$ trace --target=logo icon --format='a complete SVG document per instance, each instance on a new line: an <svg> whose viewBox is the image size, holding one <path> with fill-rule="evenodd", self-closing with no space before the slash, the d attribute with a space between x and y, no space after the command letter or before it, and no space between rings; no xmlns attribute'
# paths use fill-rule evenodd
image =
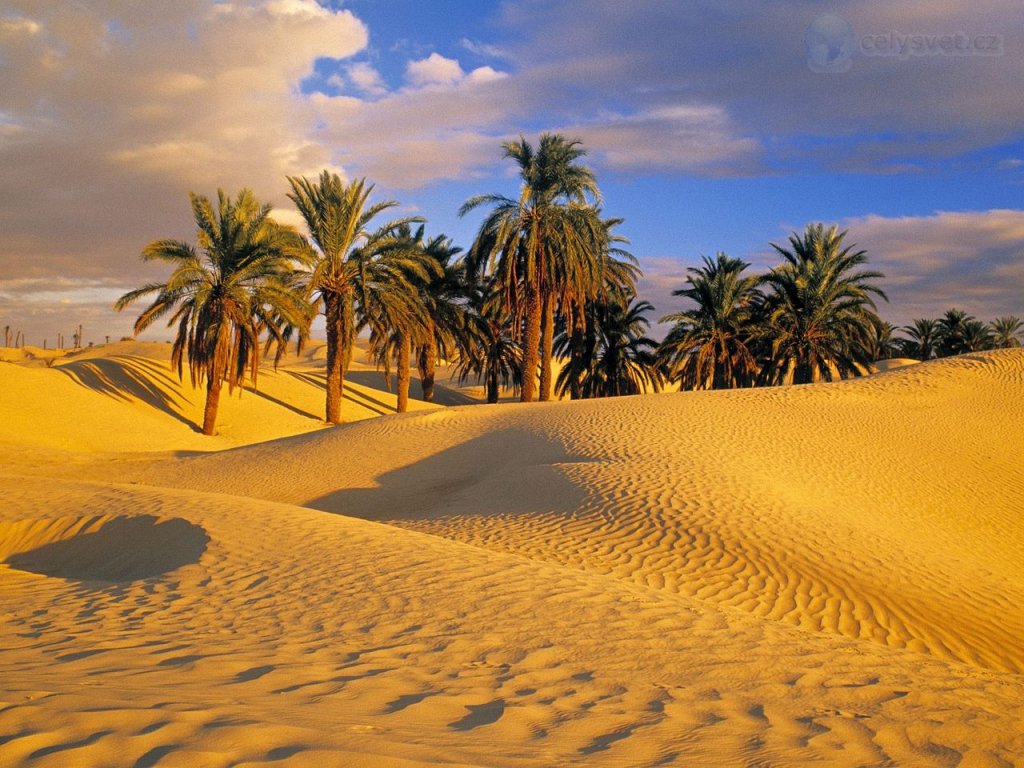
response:
<svg viewBox="0 0 1024 768"><path fill-rule="evenodd" d="M825 73L843 73L849 71L852 66L852 58L856 43L853 27L842 17L834 14L823 14L816 18L808 27L805 34L805 40L808 67L814 72Z"/></svg>

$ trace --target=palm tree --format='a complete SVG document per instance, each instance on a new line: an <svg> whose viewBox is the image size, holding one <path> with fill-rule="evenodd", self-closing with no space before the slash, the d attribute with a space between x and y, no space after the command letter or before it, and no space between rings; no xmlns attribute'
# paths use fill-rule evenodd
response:
<svg viewBox="0 0 1024 768"><path fill-rule="evenodd" d="M993 340L991 330L987 324L977 319L971 319L964 323L964 344L966 351L971 352L981 351L991 349L993 345Z"/></svg>
<svg viewBox="0 0 1024 768"><path fill-rule="evenodd" d="M842 246L847 231L840 232L835 225L827 229L821 223L808 225L802 236L790 235L790 249L771 244L785 261L762 279L771 291L766 298L764 342L768 345L760 379L769 384L802 383L861 375L871 362L870 338L879 320L871 294L887 300L886 294L871 281L885 276L876 271L856 271L867 262L866 251Z"/></svg>
<svg viewBox="0 0 1024 768"><path fill-rule="evenodd" d="M504 309L500 292L491 281L484 286L469 285L468 290L471 307L474 311L466 316L465 342L456 367L456 371L460 381L464 382L472 376L485 384L487 403L493 404L498 402L501 387L512 387L515 393L521 388L521 378L523 353L521 345L515 337L514 320Z"/></svg>
<svg viewBox="0 0 1024 768"><path fill-rule="evenodd" d="M186 359L194 387L205 381L207 389L202 434L213 435L223 381L228 381L229 392L249 378L255 383L259 364L260 335L266 331L268 348L276 345L279 357L293 331L298 331L300 343L307 333L312 311L301 294L291 258L301 252L301 238L292 230L276 223L269 217L271 206L261 205L247 188L232 201L219 189L217 211L206 197L190 194L192 211L198 230L199 252L189 243L168 239L153 241L142 250L142 259L168 262L175 268L165 283L151 283L121 296L114 305L119 312L142 297L156 294L153 301L136 320L134 330L138 335L158 319L170 314L168 326L178 324L170 361L182 378Z"/></svg>
<svg viewBox="0 0 1024 768"><path fill-rule="evenodd" d="M977 322L974 317L959 309L953 308L946 311L937 322L939 336L938 349L938 356L943 357L957 355L971 351L967 339L970 323Z"/></svg>
<svg viewBox="0 0 1024 768"><path fill-rule="evenodd" d="M341 400L344 383L344 375L350 361L356 332L355 297L355 282L361 258L353 258L358 250L364 256L375 248L371 238L390 232L403 222L419 221L411 218L387 223L374 233L370 231L370 223L382 212L398 204L391 200L370 204L369 199L374 187L363 178L346 184L336 175L324 170L316 181L298 177L287 177L293 191L288 196L294 203L305 221L312 241L316 248L310 259L309 291L316 295L317 307L325 314L327 345L326 376L326 420L333 424L341 423Z"/></svg>
<svg viewBox="0 0 1024 768"><path fill-rule="evenodd" d="M890 323L878 318L867 341L867 350L871 357L872 361L879 361L893 358L900 353L901 346L894 335L896 328Z"/></svg>
<svg viewBox="0 0 1024 768"><path fill-rule="evenodd" d="M620 246L629 242L626 238L613 232L622 219L608 219L603 222L604 231L604 264L601 289L598 296L582 304L566 302L566 310L561 315L558 322L559 331L554 341L554 351L564 360L557 384L559 394L563 396L567 390L571 399L581 399L583 395L583 382L597 364L598 344L601 324L605 317L607 306L612 302L626 308L636 295L636 282L640 273L635 257Z"/></svg>
<svg viewBox="0 0 1024 768"><path fill-rule="evenodd" d="M989 323L992 334L992 343L995 348L1004 349L1021 347L1024 336L1024 322L1015 316L1003 316Z"/></svg>
<svg viewBox="0 0 1024 768"><path fill-rule="evenodd" d="M664 378L656 356L657 343L645 335L650 323L644 316L654 308L647 301L634 301L624 304L614 301L596 301L589 306L594 318L593 328L594 334L593 364L578 380L579 396L586 398L608 397L643 393L649 388L659 392ZM571 366L566 366L559 375L557 384L559 394L563 394L572 387L578 375ZM571 335L562 332L555 344L561 351L567 347Z"/></svg>
<svg viewBox="0 0 1024 768"><path fill-rule="evenodd" d="M421 382L422 397L425 402L433 402L436 368L439 358L451 358L456 349L464 349L467 342L467 326L469 315L465 262L461 259L452 261L462 249L453 245L452 240L441 234L424 242L422 226L415 235L415 241L419 243L425 258L433 262L434 275L421 286L421 299L426 310L427 324L424 340L415 347L413 352Z"/></svg>
<svg viewBox="0 0 1024 768"><path fill-rule="evenodd" d="M558 300L582 303L595 295L600 284L603 225L592 203L601 198L592 170L577 161L585 154L580 141L555 134L542 134L537 151L524 139L503 143L504 155L518 164L522 182L518 200L498 195L479 195L468 200L459 211L461 216L482 205L491 206L469 254L470 261L479 272L485 263L491 265L502 289L505 310L523 319L523 369L521 373L521 401L528 402L534 399L536 370L541 362L542 400L550 395L550 364L554 329L553 318Z"/></svg>
<svg viewBox="0 0 1024 768"><path fill-rule="evenodd" d="M759 368L751 345L755 335L758 305L761 298L758 276L743 275L749 264L719 251L715 260L703 256L703 267L689 268L688 287L673 291L673 295L683 297L693 302L696 307L663 317L662 321L675 323L659 348L659 358L668 370L670 380L678 381L685 390L749 387L755 383Z"/></svg>
<svg viewBox="0 0 1024 768"><path fill-rule="evenodd" d="M940 327L935 319L919 318L913 320L911 325L902 327L900 331L905 334L907 338L898 340L902 354L921 361L930 359L936 355L940 334Z"/></svg>
<svg viewBox="0 0 1024 768"><path fill-rule="evenodd" d="M390 363L394 360L396 367L397 412L407 411L413 347L428 343L434 334L427 303L423 300L424 288L442 275L442 268L435 258L428 254L424 245L422 226L414 236L406 222L392 229L375 234L368 241L369 246L355 249L351 257L356 265L353 282L357 317L357 331L370 329L370 353L385 371L385 377L390 383Z"/></svg>

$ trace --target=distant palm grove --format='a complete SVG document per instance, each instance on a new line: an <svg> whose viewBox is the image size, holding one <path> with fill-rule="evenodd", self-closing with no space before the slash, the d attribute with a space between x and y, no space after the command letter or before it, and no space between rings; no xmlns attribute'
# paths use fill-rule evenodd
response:
<svg viewBox="0 0 1024 768"><path fill-rule="evenodd" d="M876 301L888 301L878 282L885 276L867 267L867 253L845 242L847 233L815 223L774 248L782 262L765 274L748 274L749 264L721 253L690 269L685 285L673 292L685 306L660 320L673 325L661 343L648 338L650 303L637 299L638 264L618 230L623 221L605 215L595 173L580 161L585 154L580 141L545 133L535 148L524 139L503 144L504 156L515 164L521 181L515 195L481 194L466 201L459 214L484 213L476 237L465 253L442 234L428 235L421 217L384 219L396 201L371 201L373 186L364 179L347 182L325 170L318 178L289 177L290 197L306 224L305 235L270 218L270 209L245 189L233 198L220 191L215 204L204 196L190 195L198 243L157 239L143 250L142 259L168 262L171 276L123 295L114 306L121 311L144 296L153 298L135 322L136 335L163 317L176 329L171 365L207 388L203 433L213 435L221 390L256 380L260 358L272 352L277 362L291 341L301 348L318 313L325 316L327 346L325 420L340 424L345 377L357 335L367 333L371 357L388 376L396 371L398 412L407 410L412 367L418 371L424 401L433 399L435 366L451 361L461 379L483 383L489 403L497 402L502 387L511 388L523 402L566 396L575 399L635 394L672 384L688 391L827 381L864 374L874 361L897 356L925 359L991 348L1021 346L1024 322L1007 316L986 324L954 308L938 319L919 319L898 330L878 317Z"/></svg>

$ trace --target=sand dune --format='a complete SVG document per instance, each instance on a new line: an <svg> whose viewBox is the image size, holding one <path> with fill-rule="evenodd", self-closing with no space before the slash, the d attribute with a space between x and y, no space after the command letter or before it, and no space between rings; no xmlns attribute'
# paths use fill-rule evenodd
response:
<svg viewBox="0 0 1024 768"><path fill-rule="evenodd" d="M0 366L0 382L25 408L1 431L0 629L0 765L80 765L615 765L1019 765L1024 749L1024 470L1019 459L1024 421L1024 351L990 353L911 366L852 382L736 392L668 394L588 402L443 408L323 429L301 413L315 357L293 361L267 379L279 404L246 393L239 402L268 409L261 427L241 425L195 449L184 394L126 350L43 369ZM46 415L56 398L80 397L94 409L66 421ZM115 382L108 393L80 381L91 374ZM259 429L292 436L257 444ZM116 435L130 420L148 431Z"/></svg>

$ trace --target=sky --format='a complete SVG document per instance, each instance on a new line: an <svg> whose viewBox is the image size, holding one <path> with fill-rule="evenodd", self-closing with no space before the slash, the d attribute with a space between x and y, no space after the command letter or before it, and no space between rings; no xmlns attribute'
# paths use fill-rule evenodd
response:
<svg viewBox="0 0 1024 768"><path fill-rule="evenodd" d="M316 176L322 169L375 182L374 199L399 201L395 214L424 216L429 234L445 233L468 248L482 215L457 216L462 201L482 192L515 195L518 180L501 142L551 131L580 139L602 190L604 215L625 219L619 228L644 271L640 295L655 304L652 321L683 306L670 292L683 287L688 268L722 250L763 272L778 262L771 247L818 220L848 230L847 241L865 250L890 299L879 313L897 326L957 306L983 319L1024 312L1024 8L1018 0L884 0L826 3L815 0L631 0L510 0L492 3L446 0L178 0L174 2L5 0L0 6L0 324L22 331L30 345L67 337L82 323L87 342L129 335L137 312L114 313L112 303L121 293L166 275L166 267L141 262L139 252L152 239L195 239L187 195L251 188L285 223L300 223L286 196L286 175ZM170 338L166 328L153 328L144 338Z"/></svg>

